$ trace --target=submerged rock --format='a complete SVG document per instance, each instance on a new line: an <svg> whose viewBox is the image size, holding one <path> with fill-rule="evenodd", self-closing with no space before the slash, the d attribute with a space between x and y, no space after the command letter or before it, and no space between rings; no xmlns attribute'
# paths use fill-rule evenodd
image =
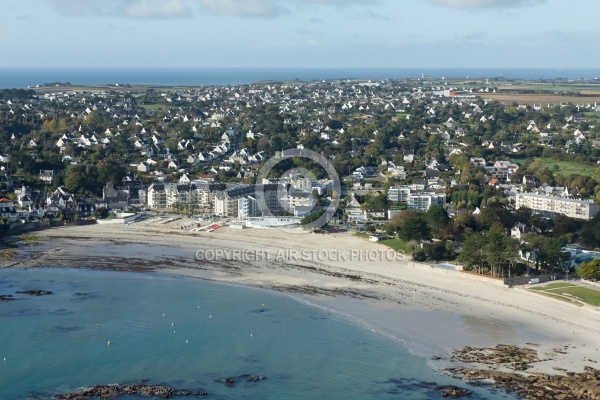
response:
<svg viewBox="0 0 600 400"><path fill-rule="evenodd" d="M439 391L440 396L444 398L450 398L454 399L464 397L469 397L472 395L472 391L458 387L450 385L443 386L439 386L434 389Z"/></svg>
<svg viewBox="0 0 600 400"><path fill-rule="evenodd" d="M53 292L45 290L26 290L24 291L18 291L15 293L24 294L38 296L49 295L53 295Z"/></svg>
<svg viewBox="0 0 600 400"><path fill-rule="evenodd" d="M11 295L0 295L0 302L5 301L11 301L16 299Z"/></svg>
<svg viewBox="0 0 600 400"><path fill-rule="evenodd" d="M250 376L248 379L249 382L255 382L266 379L266 377L261 375L257 376Z"/></svg>

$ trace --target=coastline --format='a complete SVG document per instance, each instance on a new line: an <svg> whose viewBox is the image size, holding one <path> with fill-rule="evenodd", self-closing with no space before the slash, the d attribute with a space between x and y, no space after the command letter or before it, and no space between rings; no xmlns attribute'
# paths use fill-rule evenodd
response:
<svg viewBox="0 0 600 400"><path fill-rule="evenodd" d="M403 344L413 353L427 359L431 367L440 370L451 365L448 359L453 351L466 346L492 347L501 343L535 348L543 360L534 364L528 372L560 374L558 368L581 373L587 365L593 367L600 358L600 311L592 307L581 307L516 288L508 289L500 281L416 263L405 259L367 261L337 257L313 261L300 259L212 260L196 260L197 251L217 250L268 251L275 255L292 251L318 251L324 254L332 249L354 251L388 250L384 246L344 233L326 235L250 229L236 230L226 227L210 233L176 229L176 223L158 226L137 223L129 225L100 225L56 228L35 233L42 241L19 248L20 262L10 261L11 268L49 266L148 272L191 277L223 283L280 291L298 300L342 316L363 327Z"/></svg>

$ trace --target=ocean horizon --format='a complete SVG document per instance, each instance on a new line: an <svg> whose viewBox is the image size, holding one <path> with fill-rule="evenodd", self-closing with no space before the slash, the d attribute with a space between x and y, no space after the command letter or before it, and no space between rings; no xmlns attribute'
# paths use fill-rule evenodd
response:
<svg viewBox="0 0 600 400"><path fill-rule="evenodd" d="M530 80L565 79L600 79L600 68L383 68L258 68L238 67L216 68L157 68L153 67L109 68L89 67L91 68L31 67L20 68L12 67L0 67L0 89L16 88L23 89L56 82L87 86L120 85L183 86L225 85L249 84L264 81L306 81L349 79L415 79L423 76L433 78L499 78Z"/></svg>
<svg viewBox="0 0 600 400"><path fill-rule="evenodd" d="M157 274L57 268L32 268L27 270L9 269L0 270L0 294L12 294L18 299L0 303L0 399L51 399L55 394L71 392L94 385L145 383L167 385L180 389L207 391L210 398L304 399L309 398L345 399L422 399L439 398L434 385L469 386L433 368L425 357L414 354L406 344L352 323L333 312L298 301L287 295L260 289L219 284L196 279ZM490 387L468 387L474 392L473 399L515 399ZM47 296L25 296L16 292L31 289L49 290L54 294ZM245 374L266 376L266 380L254 383L248 382ZM223 384L225 378L236 379L235 385Z"/></svg>

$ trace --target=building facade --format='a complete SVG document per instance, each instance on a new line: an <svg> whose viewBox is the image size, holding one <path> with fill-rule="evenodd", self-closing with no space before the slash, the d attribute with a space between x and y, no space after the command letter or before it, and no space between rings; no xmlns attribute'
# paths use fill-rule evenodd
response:
<svg viewBox="0 0 600 400"><path fill-rule="evenodd" d="M571 218L589 220L597 214L598 210L598 204L590 200L585 200L568 198L546 195L530 193L517 193L515 200L515 205L517 209L522 208L528 208L537 213L542 213L561 214Z"/></svg>

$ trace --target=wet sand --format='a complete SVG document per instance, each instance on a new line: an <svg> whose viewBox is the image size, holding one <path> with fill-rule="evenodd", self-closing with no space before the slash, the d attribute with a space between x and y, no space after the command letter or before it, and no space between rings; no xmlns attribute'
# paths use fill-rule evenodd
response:
<svg viewBox="0 0 600 400"><path fill-rule="evenodd" d="M297 299L342 315L360 325L406 344L411 351L427 358L439 355L442 359L430 360L433 366L440 369L451 365L447 359L453 350L467 346L493 346L502 343L536 348L542 360L532 365L531 371L556 374L557 367L578 373L600 360L600 311L592 306L579 306L526 291L524 287L507 288L498 280L416 263L391 251L386 247L346 233L326 235L275 230L221 228L213 232L193 232L176 228L181 220L166 225L141 223L126 225L99 225L57 228L34 233L42 239L19 250L20 262L13 267L23 268L40 266L73 267L176 274L237 285L248 285L282 292Z"/></svg>

